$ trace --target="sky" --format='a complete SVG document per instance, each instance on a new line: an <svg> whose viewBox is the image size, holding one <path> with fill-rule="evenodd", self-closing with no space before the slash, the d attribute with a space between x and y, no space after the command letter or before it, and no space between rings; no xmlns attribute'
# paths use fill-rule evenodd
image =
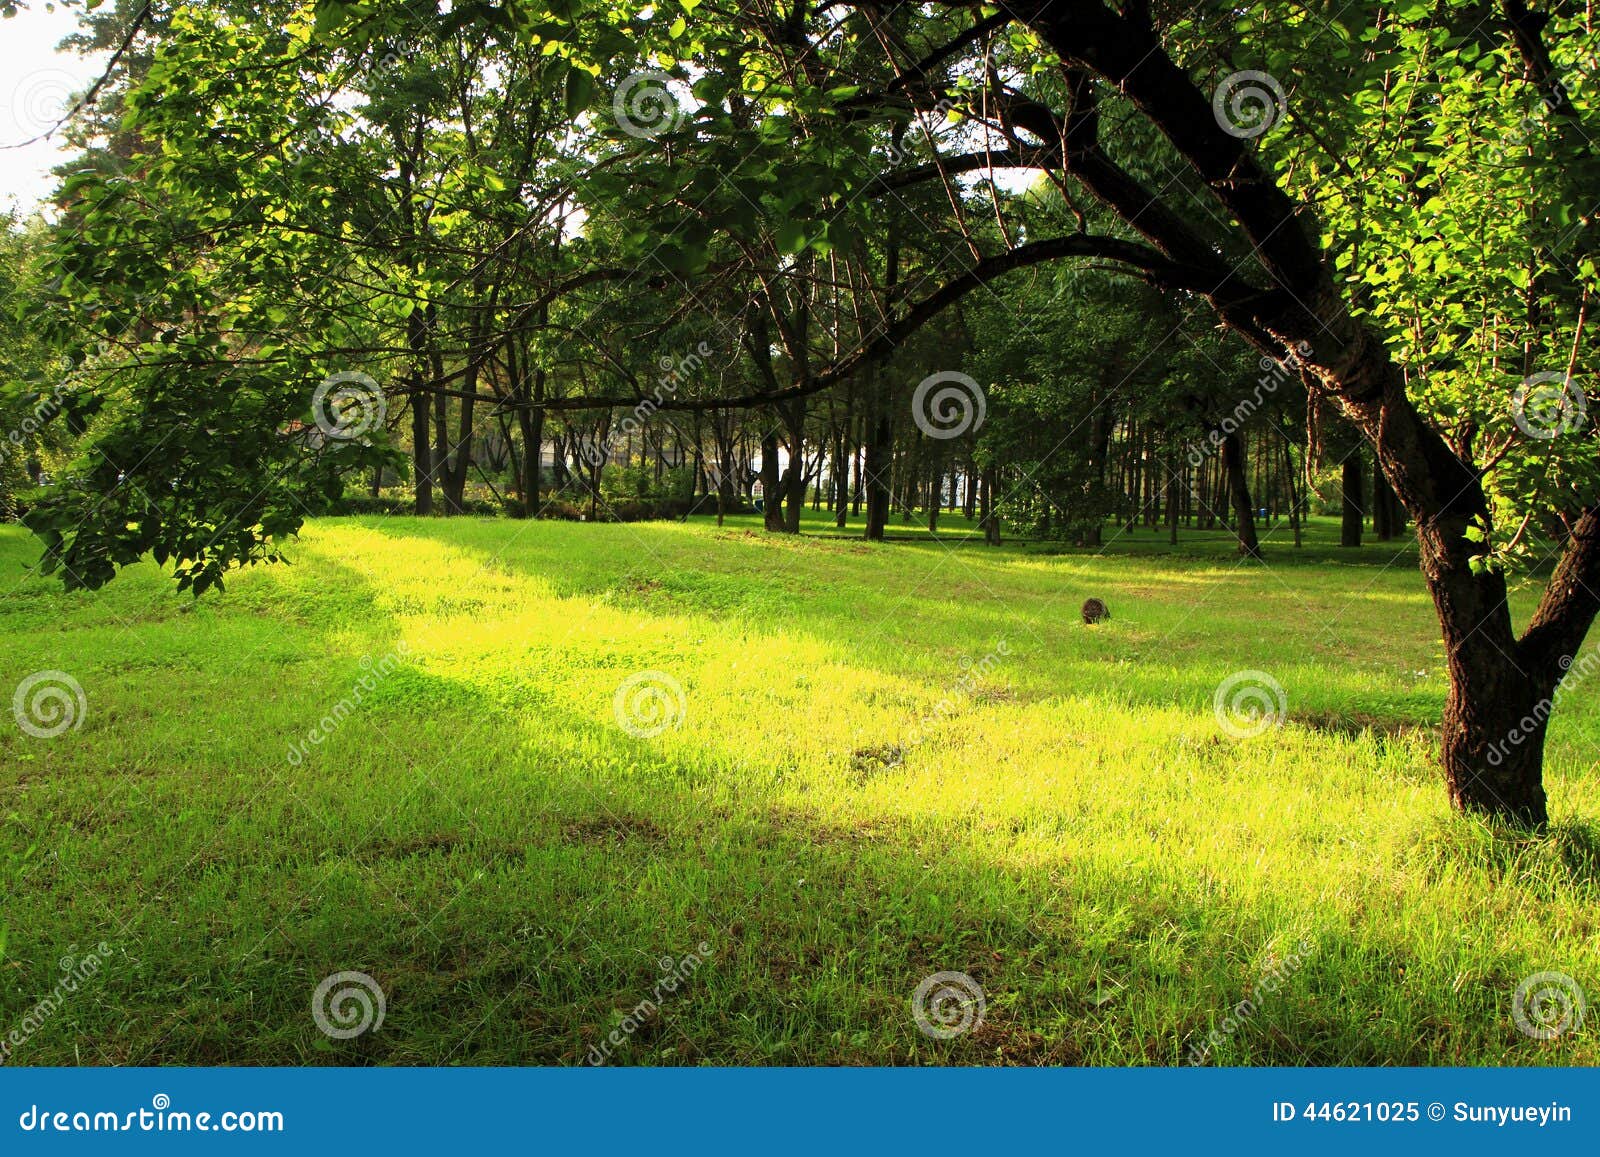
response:
<svg viewBox="0 0 1600 1157"><path fill-rule="evenodd" d="M73 93L86 88L98 74L99 60L56 51L57 43L76 28L76 13L59 7L50 12L37 2L11 19L0 19L0 207L14 206L27 213L47 196L56 183L49 170L67 158L57 133L54 139L18 148L13 147L49 129L71 105Z"/></svg>

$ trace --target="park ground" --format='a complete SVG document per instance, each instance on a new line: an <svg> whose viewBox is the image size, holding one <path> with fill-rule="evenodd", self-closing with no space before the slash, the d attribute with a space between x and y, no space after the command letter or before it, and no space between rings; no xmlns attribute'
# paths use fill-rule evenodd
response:
<svg viewBox="0 0 1600 1157"><path fill-rule="evenodd" d="M30 573L38 548L21 529L0 526L0 672L6 696L30 672L65 671L84 691L79 725L52 739L0 727L0 1033L28 1024L11 1063L776 1064L1600 1064L1600 1012L1549 1041L1518 1031L1512 994L1532 974L1559 971L1600 998L1600 697L1580 687L1555 716L1546 762L1554 830L1533 839L1451 816L1433 750L1445 690L1440 637L1409 546L1337 550L1331 522L1315 522L1302 552L1272 534L1264 565L1234 558L1224 535L1189 535L1176 553L1146 529L1097 551L953 541L894 542L762 535L750 520L622 525L365 517L313 521L290 549L293 565L255 568L196 602L148 562L89 594ZM320 1032L311 1008L318 982L342 971L367 973L385 994L382 1024L349 1040ZM918 1031L912 994L935 972L965 973L984 993L982 1022L946 1041ZM1288 703L1283 725L1241 739L1213 711L1217 686L1243 670L1270 674ZM667 687L656 716L619 715L618 686ZM40 1005L88 953L98 968L42 1015ZM1105 598L1115 617L1088 629L1077 610L1086 596Z"/></svg>

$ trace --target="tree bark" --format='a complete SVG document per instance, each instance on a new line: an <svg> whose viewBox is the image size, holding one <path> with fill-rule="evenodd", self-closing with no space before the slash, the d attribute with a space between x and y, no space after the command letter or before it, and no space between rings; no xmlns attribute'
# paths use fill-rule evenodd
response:
<svg viewBox="0 0 1600 1157"><path fill-rule="evenodd" d="M1290 523L1294 548L1302 548L1302 529L1301 498L1297 482L1298 471L1294 457L1293 444L1286 431L1283 438L1284 477L1288 500L1288 516Z"/></svg>
<svg viewBox="0 0 1600 1157"><path fill-rule="evenodd" d="M980 502L980 516L986 543L997 547L1001 543L1000 519L994 505L994 496L996 468L992 464L984 469L981 479Z"/></svg>
<svg viewBox="0 0 1600 1157"><path fill-rule="evenodd" d="M891 467L892 433L891 420L880 400L876 407L877 412L869 416L863 466L864 486L866 502L866 522L864 537L870 541L883 541L889 513L890 499L889 472Z"/></svg>
<svg viewBox="0 0 1600 1157"><path fill-rule="evenodd" d="M832 476L835 525L836 529L846 529L850 500L850 476L851 458L849 442L849 426L848 421L839 429L833 461Z"/></svg>
<svg viewBox="0 0 1600 1157"><path fill-rule="evenodd" d="M775 431L769 429L762 435L762 458L760 472L763 491L763 513L764 529L770 532L781 533L785 531L783 507L783 496L778 461L779 441Z"/></svg>
<svg viewBox="0 0 1600 1157"><path fill-rule="evenodd" d="M1239 554L1257 558L1261 556L1254 515L1244 464L1243 448L1239 433L1235 431L1228 434L1222 442L1221 460L1231 504L1235 513L1237 548Z"/></svg>
<svg viewBox="0 0 1600 1157"><path fill-rule="evenodd" d="M863 479L863 466L864 448L862 442L857 442L852 458L853 480L851 491L851 516L860 517L864 494Z"/></svg>
<svg viewBox="0 0 1600 1157"><path fill-rule="evenodd" d="M414 509L417 516L431 516L434 509L433 500L429 405L427 395L417 388L411 397L414 489Z"/></svg>
<svg viewBox="0 0 1600 1157"><path fill-rule="evenodd" d="M1359 548L1362 544L1364 521L1363 499L1364 495L1362 450L1358 447L1344 459L1341 472L1342 513L1340 547Z"/></svg>
<svg viewBox="0 0 1600 1157"><path fill-rule="evenodd" d="M799 398L784 407L784 413L789 453L788 469L785 474L785 509L782 529L788 534L799 534L807 487L805 424L805 399Z"/></svg>
<svg viewBox="0 0 1600 1157"><path fill-rule="evenodd" d="M1399 502L1414 515L1423 576L1435 604L1446 649L1449 690L1441 728L1441 757L1450 798L1456 808L1537 828L1548 822L1542 779L1542 752L1547 710L1538 710L1560 676L1562 655L1570 657L1595 616L1595 597L1574 592L1600 578L1600 533L1581 540L1575 534L1526 636L1519 642L1512 625L1504 572L1482 562L1478 529L1492 525L1489 503L1476 468L1460 459L1437 430L1425 422L1405 391L1403 379L1382 345L1333 300L1333 289L1324 287L1322 316L1312 324L1333 323L1322 344L1312 341L1312 367L1338 397L1345 412L1372 445L1380 471ZM1555 589L1562 578L1569 580L1564 595ZM1600 532L1587 515L1579 523Z"/></svg>
<svg viewBox="0 0 1600 1157"><path fill-rule="evenodd" d="M1167 466L1167 480L1165 490L1166 521L1168 529L1168 544L1176 546L1179 541L1179 529L1180 466L1175 457Z"/></svg>
<svg viewBox="0 0 1600 1157"><path fill-rule="evenodd" d="M1082 534L1085 546L1100 546L1103 541L1103 524L1106 513L1106 481L1110 448L1111 422L1104 399L1098 396L1094 400L1095 408L1090 431L1092 490L1088 503L1093 520Z"/></svg>
<svg viewBox="0 0 1600 1157"><path fill-rule="evenodd" d="M464 379L464 392L468 395L459 400L458 436L449 456L441 466L441 481L445 496L447 509L454 514L462 514L465 504L465 488L473 459L474 433L473 429L474 399L478 375L476 369L470 367Z"/></svg>
<svg viewBox="0 0 1600 1157"><path fill-rule="evenodd" d="M540 509L541 470L544 412L541 407L531 406L517 411L518 424L524 448L520 465L521 475L519 484L525 515L532 518Z"/></svg>

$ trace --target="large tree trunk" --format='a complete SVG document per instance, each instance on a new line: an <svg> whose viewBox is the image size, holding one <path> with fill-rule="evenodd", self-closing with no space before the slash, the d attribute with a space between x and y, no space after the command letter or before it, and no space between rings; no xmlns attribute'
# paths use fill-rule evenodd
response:
<svg viewBox="0 0 1600 1157"><path fill-rule="evenodd" d="M1228 433L1222 444L1221 459L1231 504L1234 510L1239 554L1257 558L1261 557L1251 497L1245 472L1242 442L1238 431Z"/></svg>
<svg viewBox="0 0 1600 1157"><path fill-rule="evenodd" d="M1405 526L1404 509L1393 489L1385 477L1380 473L1374 477L1373 502L1374 534L1381 541L1389 541L1403 533Z"/></svg>
<svg viewBox="0 0 1600 1157"><path fill-rule="evenodd" d="M412 419L414 507L417 516L430 516L433 512L433 474L435 467L432 455L429 398L423 387L427 369L428 332L420 311L413 311L407 321L407 339L414 361L411 373L412 391L410 401Z"/></svg>
<svg viewBox="0 0 1600 1157"><path fill-rule="evenodd" d="M458 514L461 510L458 496L452 497L450 479L450 441L448 419L449 397L441 391L434 394L433 403L433 477L438 482L446 515ZM430 349L430 356L433 366L433 381L442 381L444 377L443 360L436 352ZM430 328L437 326L436 316L430 323Z"/></svg>
<svg viewBox="0 0 1600 1157"><path fill-rule="evenodd" d="M1170 56L1147 2L1112 6L1100 0L1022 0L1010 10L1061 55L1071 95L1071 117L1018 102L1011 111L1018 124L1060 149L1065 169L1178 268L1165 271L1172 288L1192 287L1205 294L1221 319L1276 360L1293 359L1309 386L1335 400L1374 448L1378 468L1417 527L1422 571L1437 611L1447 649L1450 690L1443 721L1442 754L1451 799L1458 808L1537 826L1546 822L1542 769L1543 701L1577 651L1600 605L1600 507L1583 510L1532 623L1520 641L1513 633L1503 574L1481 563L1481 532L1493 522L1477 467L1458 458L1441 433L1423 421L1379 335L1350 315L1312 211L1289 196L1255 155L1253 143L1228 132L1213 108L1213 92ZM1108 157L1099 144L1098 85L1113 90L1164 135L1251 248L1253 269L1244 271L1223 259L1211 239L1189 227L1185 214ZM1537 29L1519 23L1519 40L1538 48ZM1518 741L1507 733L1513 722L1528 738Z"/></svg>
<svg viewBox="0 0 1600 1157"><path fill-rule="evenodd" d="M852 457L853 481L851 487L851 516L860 517L864 493L863 480L863 462L864 452L863 445L858 442L855 447Z"/></svg>
<svg viewBox="0 0 1600 1157"><path fill-rule="evenodd" d="M457 514L462 513L465 505L465 489L473 459L474 437L473 427L474 409L474 398L477 382L477 370L469 370L463 381L463 391L468 395L459 401L459 418L458 437L451 451L451 455L442 466L442 484L448 511Z"/></svg>
<svg viewBox="0 0 1600 1157"><path fill-rule="evenodd" d="M1364 525L1362 452L1359 447L1343 460L1341 475L1342 514L1340 546L1351 548L1361 547Z"/></svg>
<svg viewBox="0 0 1600 1157"><path fill-rule="evenodd" d="M1441 759L1452 804L1462 811L1503 816L1526 825L1539 827L1547 822L1546 795L1542 782L1542 759L1549 705L1541 682L1506 657L1517 654L1508 616L1490 615L1469 636L1461 633L1470 616L1453 617L1445 626L1450 684L1442 725ZM1504 630L1495 644L1487 636L1504 618ZM1511 649L1503 653L1496 648L1510 641Z"/></svg>
<svg viewBox="0 0 1600 1157"><path fill-rule="evenodd" d="M1094 413L1091 420L1090 447L1093 474L1092 491L1087 503L1093 520L1083 533L1083 545L1094 547L1103 544L1103 522L1106 515L1106 479L1110 449L1111 423L1107 405L1103 398L1096 396Z"/></svg>
<svg viewBox="0 0 1600 1157"><path fill-rule="evenodd" d="M537 513L540 507L541 465L544 417L543 407L523 407L516 412L524 450L520 464L521 476L519 487L526 516L531 517Z"/></svg>
<svg viewBox="0 0 1600 1157"><path fill-rule="evenodd" d="M784 507L781 530L789 534L799 534L807 486L803 458L792 458L783 478L784 494Z"/></svg>
<svg viewBox="0 0 1600 1157"><path fill-rule="evenodd" d="M778 461L778 439L774 431L769 430L762 435L762 458L760 472L763 491L763 506L764 528L770 532L782 533L785 529L783 507L783 496Z"/></svg>
<svg viewBox="0 0 1600 1157"><path fill-rule="evenodd" d="M1575 534L1526 635L1519 641L1513 628L1503 571L1481 563L1477 528L1491 525L1490 507L1476 469L1459 458L1442 436L1421 417L1405 391L1403 380L1379 342L1338 306L1328 306L1320 319L1333 325L1322 346L1313 341L1313 371L1335 388L1345 412L1371 443L1387 487L1414 517L1424 579L1434 601L1445 643L1449 690L1441 728L1441 757L1451 802L1459 809L1537 828L1548 822L1541 764L1549 697L1595 616L1600 579L1600 521L1592 510L1576 524L1590 531L1587 539Z"/></svg>
<svg viewBox="0 0 1600 1157"><path fill-rule="evenodd" d="M1302 545L1302 500L1297 481L1299 472L1294 457L1293 444L1286 433L1283 439L1284 465L1284 476L1288 499L1288 512L1294 547L1298 550Z"/></svg>

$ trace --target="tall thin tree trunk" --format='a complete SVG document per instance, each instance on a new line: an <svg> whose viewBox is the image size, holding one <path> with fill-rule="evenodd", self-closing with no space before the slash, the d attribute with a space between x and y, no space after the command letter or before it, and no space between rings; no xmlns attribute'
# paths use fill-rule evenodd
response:
<svg viewBox="0 0 1600 1157"><path fill-rule="evenodd" d="M1294 458L1293 445L1286 432L1283 439L1284 469L1284 477L1288 504L1287 509L1295 548L1302 548L1302 521L1300 509L1301 502L1298 489L1296 464Z"/></svg>
<svg viewBox="0 0 1600 1157"><path fill-rule="evenodd" d="M853 474L853 481L851 491L851 516L860 517L864 494L863 477L864 439L857 442L852 458ZM864 424L868 419L863 419Z"/></svg>
<svg viewBox="0 0 1600 1157"><path fill-rule="evenodd" d="M1169 463L1167 470L1167 478L1165 494L1166 514L1169 545L1178 545L1178 530L1180 513L1179 504L1181 467L1174 468L1175 463Z"/></svg>
<svg viewBox="0 0 1600 1157"><path fill-rule="evenodd" d="M418 389L411 396L414 488L414 508L417 516L431 516L434 510L432 480L432 456L429 399Z"/></svg>
<svg viewBox="0 0 1600 1157"><path fill-rule="evenodd" d="M1230 501L1235 514L1238 554L1261 558L1251 497L1247 482L1241 439L1238 432L1234 431L1226 436L1222 443L1221 459Z"/></svg>
<svg viewBox="0 0 1600 1157"><path fill-rule="evenodd" d="M994 504L994 494L996 474L996 468L990 464L982 473L979 505L981 522L987 544L998 546L1001 542L1000 519Z"/></svg>
<svg viewBox="0 0 1600 1157"><path fill-rule="evenodd" d="M849 424L847 423L839 430L833 462L835 528L846 529L849 506L851 457L849 442Z"/></svg>
<svg viewBox="0 0 1600 1157"><path fill-rule="evenodd" d="M889 474L891 467L890 457L892 452L892 422L880 398L876 406L876 412L868 417L867 435L864 448L863 476L866 505L866 522L864 537L871 541L883 541L889 514L890 500Z"/></svg>

